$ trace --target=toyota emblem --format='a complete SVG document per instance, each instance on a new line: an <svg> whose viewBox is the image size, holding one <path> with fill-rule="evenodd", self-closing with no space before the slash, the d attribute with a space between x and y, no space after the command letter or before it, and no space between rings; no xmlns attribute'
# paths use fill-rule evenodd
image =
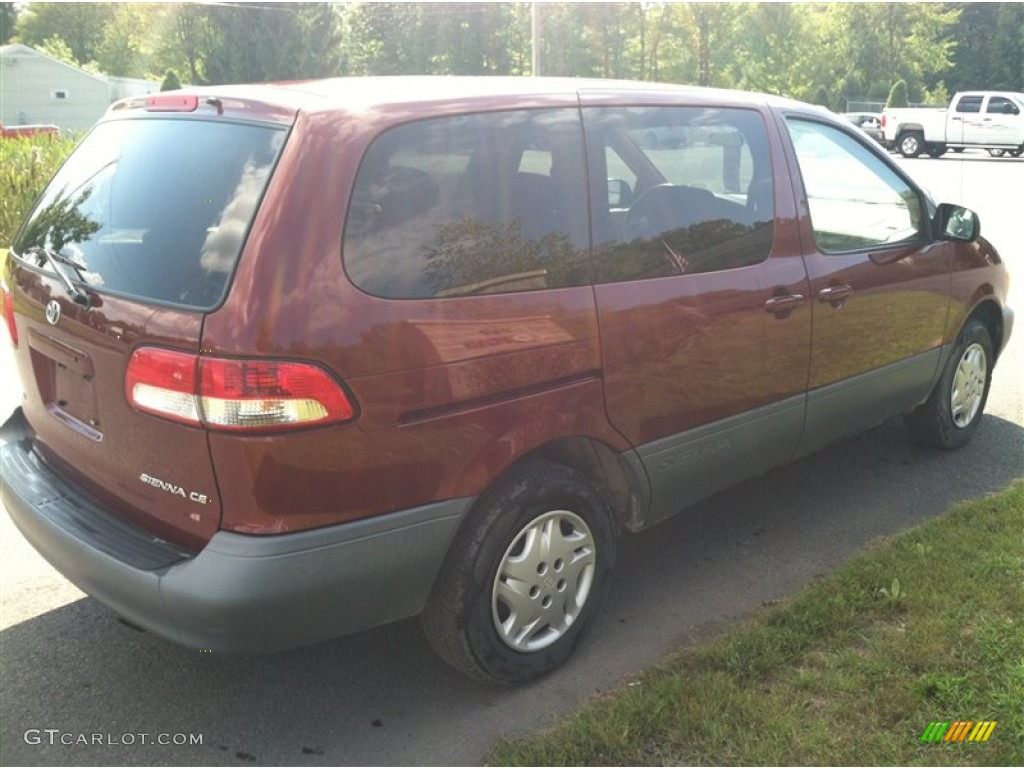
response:
<svg viewBox="0 0 1024 768"><path fill-rule="evenodd" d="M45 313L46 320L52 325L56 326L59 321L61 313L61 308L59 303L55 300L50 300L46 306Z"/></svg>

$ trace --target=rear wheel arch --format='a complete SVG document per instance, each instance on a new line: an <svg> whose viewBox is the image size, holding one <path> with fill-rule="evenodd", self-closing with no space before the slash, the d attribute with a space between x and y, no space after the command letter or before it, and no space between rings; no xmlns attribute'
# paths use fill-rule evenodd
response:
<svg viewBox="0 0 1024 768"><path fill-rule="evenodd" d="M578 436L557 439L536 449L522 459L539 458L568 466L586 475L591 482L606 494L619 531L636 532L645 527L650 499L650 490L646 475L639 463L632 464L619 453L601 441L588 437Z"/></svg>

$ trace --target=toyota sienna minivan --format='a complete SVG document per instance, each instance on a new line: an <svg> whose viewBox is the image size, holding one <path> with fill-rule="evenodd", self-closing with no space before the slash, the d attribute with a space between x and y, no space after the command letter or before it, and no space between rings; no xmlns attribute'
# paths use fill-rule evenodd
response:
<svg viewBox="0 0 1024 768"><path fill-rule="evenodd" d="M598 610L614 567L617 537L646 528L702 498L892 417L903 417L911 439L943 449L963 445L979 425L996 361L1011 332L1006 270L970 209L935 202L858 129L818 107L758 94L652 84L535 78L385 78L188 89L116 102L64 163L25 220L3 263L2 310L24 396L2 433L2 500L25 537L66 577L131 623L187 646L218 651L263 651L312 643L421 613L428 641L450 664L479 679L509 684L533 679L563 663Z"/></svg>

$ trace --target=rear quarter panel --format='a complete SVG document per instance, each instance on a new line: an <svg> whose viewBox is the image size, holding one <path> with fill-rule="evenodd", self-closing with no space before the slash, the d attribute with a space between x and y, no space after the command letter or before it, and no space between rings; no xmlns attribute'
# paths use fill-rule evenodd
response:
<svg viewBox="0 0 1024 768"><path fill-rule="evenodd" d="M355 423L268 437L209 436L223 504L223 528L253 533L282 532L332 524L452 498L476 495L515 458L558 436L592 435L621 451L629 447L606 423L600 375L600 354L592 288L588 286L513 294L421 300L388 300L370 296L353 287L345 275L341 255L344 214L360 158L373 137L386 126L416 114L409 105L353 115L338 112L300 115L256 219L227 302L205 320L202 347L211 354L273 357L313 361L329 368L353 394L361 413Z"/></svg>

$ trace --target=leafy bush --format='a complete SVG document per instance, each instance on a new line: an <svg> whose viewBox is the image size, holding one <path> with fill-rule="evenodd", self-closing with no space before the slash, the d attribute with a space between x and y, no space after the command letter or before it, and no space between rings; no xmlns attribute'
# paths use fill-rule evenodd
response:
<svg viewBox="0 0 1024 768"><path fill-rule="evenodd" d="M904 108L909 106L908 91L908 87L906 81L901 79L895 82L892 86L886 104L886 108Z"/></svg>
<svg viewBox="0 0 1024 768"><path fill-rule="evenodd" d="M6 248L13 240L22 221L47 183L77 143L74 137L41 136L0 139L0 248Z"/></svg>

